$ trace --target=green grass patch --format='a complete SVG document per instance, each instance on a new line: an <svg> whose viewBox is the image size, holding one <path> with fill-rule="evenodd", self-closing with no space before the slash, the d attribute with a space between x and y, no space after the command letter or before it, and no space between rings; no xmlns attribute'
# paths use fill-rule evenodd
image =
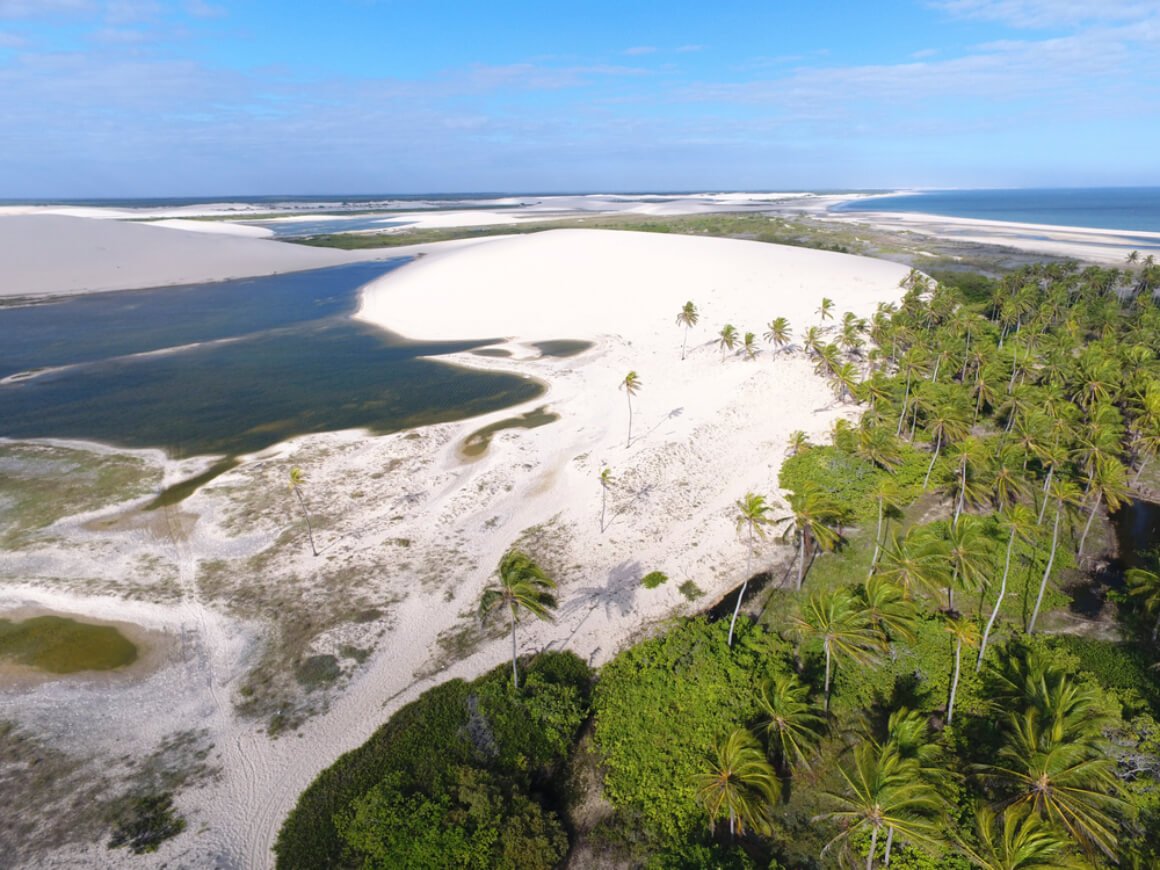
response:
<svg viewBox="0 0 1160 870"><path fill-rule="evenodd" d="M69 618L52 615L44 615L17 622L0 618L0 658L55 674L70 674L85 671L107 671L132 664L138 657L138 648L113 626L82 623Z"/></svg>
<svg viewBox="0 0 1160 870"><path fill-rule="evenodd" d="M652 571L645 575L641 581L641 585L647 589L654 589L667 582L669 579L668 575L660 571Z"/></svg>

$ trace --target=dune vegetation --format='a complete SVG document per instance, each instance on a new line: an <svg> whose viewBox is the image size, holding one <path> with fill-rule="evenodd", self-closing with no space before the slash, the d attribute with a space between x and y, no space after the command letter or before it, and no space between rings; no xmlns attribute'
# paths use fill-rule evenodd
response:
<svg viewBox="0 0 1160 870"><path fill-rule="evenodd" d="M812 359L840 401L858 404L860 419L835 425L828 445L792 437L778 480L783 494L736 493L739 548L780 528L788 547L774 578L723 616L677 619L620 653L595 673L559 652L529 658L518 689L502 667L472 684L446 683L398 713L364 746L321 774L287 821L277 846L279 867L495 866L754 867L1046 868L1160 866L1160 675L1155 671L1160 579L1155 553L1121 579L1107 569L1109 515L1154 490L1160 434L1160 317L1150 271L1131 262L1126 270L1055 264L1022 268L999 279L950 275L941 283L912 271L899 304L882 306L867 323L820 307L816 324L771 323L767 341ZM1082 612L1075 600L1081 591L1103 599L1099 612ZM720 334L723 352L742 340L727 323Z"/></svg>

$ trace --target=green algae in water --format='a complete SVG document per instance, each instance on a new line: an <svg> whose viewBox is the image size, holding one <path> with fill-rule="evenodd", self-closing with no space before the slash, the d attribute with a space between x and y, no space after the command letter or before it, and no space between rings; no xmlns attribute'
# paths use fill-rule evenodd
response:
<svg viewBox="0 0 1160 870"><path fill-rule="evenodd" d="M559 415L548 411L546 406L542 406L523 415L498 421L482 428L473 433L466 438L461 449L464 456L474 458L483 454L488 448L494 434L500 431L513 428L531 429L546 425L559 419Z"/></svg>
<svg viewBox="0 0 1160 870"><path fill-rule="evenodd" d="M561 339L531 343L533 347L537 348L542 356L548 357L565 358L578 355L593 347L594 343L588 341Z"/></svg>
<svg viewBox="0 0 1160 870"><path fill-rule="evenodd" d="M16 622L0 618L0 658L55 674L71 674L83 671L108 671L131 664L139 657L137 647L112 626L83 623L66 617L43 615Z"/></svg>

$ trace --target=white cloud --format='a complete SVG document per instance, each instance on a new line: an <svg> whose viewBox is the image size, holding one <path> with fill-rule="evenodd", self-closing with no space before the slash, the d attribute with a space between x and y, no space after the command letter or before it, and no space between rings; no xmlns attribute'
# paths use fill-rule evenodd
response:
<svg viewBox="0 0 1160 870"><path fill-rule="evenodd" d="M30 18L64 13L85 12L92 11L95 7L93 0L0 0L0 18Z"/></svg>
<svg viewBox="0 0 1160 870"><path fill-rule="evenodd" d="M24 38L17 35L0 31L0 48L16 48L24 46L27 42Z"/></svg>
<svg viewBox="0 0 1160 870"><path fill-rule="evenodd" d="M635 46L626 49L621 53L627 56L641 56L655 53L658 49L654 46Z"/></svg>
<svg viewBox="0 0 1160 870"><path fill-rule="evenodd" d="M1125 22L1142 20L1160 15L1160 3L1155 0L931 0L931 5L958 17L1003 23L1020 28L1049 28L1095 22Z"/></svg>

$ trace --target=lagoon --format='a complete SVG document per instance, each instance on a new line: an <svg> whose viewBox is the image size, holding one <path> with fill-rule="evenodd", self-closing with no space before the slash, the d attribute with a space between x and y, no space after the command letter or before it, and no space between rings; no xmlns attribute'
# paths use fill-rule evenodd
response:
<svg viewBox="0 0 1160 870"><path fill-rule="evenodd" d="M360 427L382 433L469 417L528 401L543 392L541 384L520 375L472 371L436 359L490 342L415 342L352 319L362 285L408 262L402 259L219 283L79 296L38 305L0 309L0 437L85 439L131 448L158 447L173 456L236 455L258 451L295 435Z"/></svg>

